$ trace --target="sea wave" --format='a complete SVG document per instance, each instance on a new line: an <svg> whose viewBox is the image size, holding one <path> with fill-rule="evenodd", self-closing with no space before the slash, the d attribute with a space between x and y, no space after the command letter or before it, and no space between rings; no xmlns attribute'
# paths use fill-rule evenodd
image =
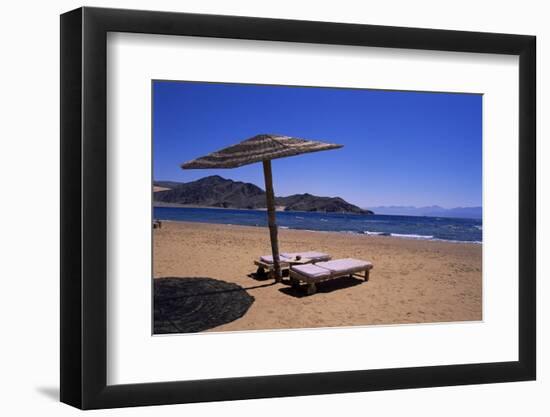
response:
<svg viewBox="0 0 550 417"><path fill-rule="evenodd" d="M457 243L465 243L478 244L482 244L482 241L457 240L453 239L449 239L437 238L431 235L406 234L391 233L387 232L364 231L363 234L373 236L388 236L406 239L426 240L446 242Z"/></svg>
<svg viewBox="0 0 550 417"><path fill-rule="evenodd" d="M368 235L381 236L389 236L401 238L411 239L430 240L434 239L434 236L430 235L408 234L392 233L386 232L364 231L364 234Z"/></svg>
<svg viewBox="0 0 550 417"><path fill-rule="evenodd" d="M447 242L454 243L458 243L477 244L481 244L484 242L480 241L461 240L444 239L440 238L433 238L432 241Z"/></svg>
<svg viewBox="0 0 550 417"><path fill-rule="evenodd" d="M389 236L392 235L388 232L378 232L368 231L364 231L364 234L368 235L383 236Z"/></svg>
<svg viewBox="0 0 550 417"><path fill-rule="evenodd" d="M394 237L406 238L411 239L430 240L434 238L434 236L430 235L407 234L405 234L391 233L390 235Z"/></svg>

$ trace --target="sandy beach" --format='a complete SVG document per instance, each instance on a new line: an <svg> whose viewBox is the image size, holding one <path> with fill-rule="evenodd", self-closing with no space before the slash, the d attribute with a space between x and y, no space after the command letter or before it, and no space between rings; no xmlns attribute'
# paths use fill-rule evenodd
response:
<svg viewBox="0 0 550 417"><path fill-rule="evenodd" d="M318 293L305 297L305 292L291 287L288 282L276 283L272 280L258 280L249 275L257 270L252 261L260 255L271 253L267 228L184 222L163 221L162 228L153 230L154 249L153 260L153 278L208 278L238 285L254 300L242 316L231 322L207 329L207 331L233 331L302 328L387 324L469 321L482 319L482 245L478 244L430 241L330 232L315 232L279 229L279 245L282 252L314 250L329 253L333 259L351 257L370 261L374 266L367 283L351 277L318 284ZM194 307L199 317L202 306L199 301ZM230 303L232 298L226 298L224 302Z"/></svg>

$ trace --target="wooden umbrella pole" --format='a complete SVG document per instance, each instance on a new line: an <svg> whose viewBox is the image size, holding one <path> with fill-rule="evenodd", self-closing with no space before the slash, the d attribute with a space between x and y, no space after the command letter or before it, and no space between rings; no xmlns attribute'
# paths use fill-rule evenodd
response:
<svg viewBox="0 0 550 417"><path fill-rule="evenodd" d="M266 191L266 197L268 221L272 251L275 279L277 282L281 282L282 277L279 259L279 254L275 207L275 199L273 187L271 164L271 160L264 160L263 163L264 175Z"/></svg>

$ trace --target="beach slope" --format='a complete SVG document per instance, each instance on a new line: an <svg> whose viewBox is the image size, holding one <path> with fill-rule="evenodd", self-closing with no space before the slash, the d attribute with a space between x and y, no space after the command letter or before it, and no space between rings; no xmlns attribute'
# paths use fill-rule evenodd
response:
<svg viewBox="0 0 550 417"><path fill-rule="evenodd" d="M153 278L176 277L180 278L203 277L239 285L255 300L243 316L231 322L214 327L207 331L235 331L413 323L426 323L482 320L482 245L478 244L415 240L389 237L329 232L315 232L279 229L279 246L282 252L315 250L331 254L333 259L349 257L371 261L374 265L367 283L349 277L319 284L317 294L307 297L304 291L297 291L284 282L275 284L272 280L257 280L248 275L256 271L252 261L260 255L271 254L267 228L184 222L163 221L162 228L153 231Z"/></svg>

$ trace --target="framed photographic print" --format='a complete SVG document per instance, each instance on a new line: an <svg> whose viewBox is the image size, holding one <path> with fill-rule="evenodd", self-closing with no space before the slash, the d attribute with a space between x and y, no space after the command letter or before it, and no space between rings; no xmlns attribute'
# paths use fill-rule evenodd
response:
<svg viewBox="0 0 550 417"><path fill-rule="evenodd" d="M145 11L82 8L61 15L61 258L61 401L85 409L533 380L536 374L535 259L535 38L531 36Z"/></svg>

